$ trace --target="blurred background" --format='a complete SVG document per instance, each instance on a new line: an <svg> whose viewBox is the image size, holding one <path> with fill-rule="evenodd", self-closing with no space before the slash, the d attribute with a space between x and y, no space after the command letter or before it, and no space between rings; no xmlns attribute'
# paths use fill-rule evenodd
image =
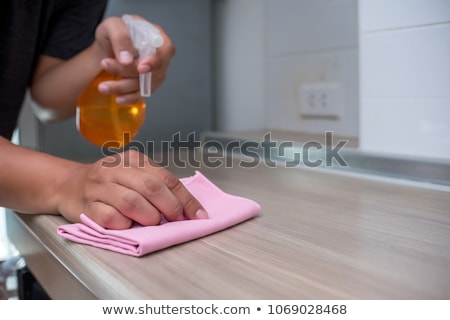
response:
<svg viewBox="0 0 450 320"><path fill-rule="evenodd" d="M450 0L444 0L206 0L145 0L116 0L110 2L106 15L118 15L135 12L163 26L176 45L177 53L171 64L166 82L147 102L147 120L137 139L141 141L168 141L177 131L183 135L211 130L232 132L273 130L319 134L329 131L356 139L361 150L384 153L450 159ZM89 144L76 131L74 118L62 124L44 125L36 121L32 114L25 112L21 127L21 142L48 152L74 158L90 158L98 155L98 148ZM313 109L320 105L324 110Z"/></svg>
<svg viewBox="0 0 450 320"><path fill-rule="evenodd" d="M179 132L182 137L194 132L198 139L203 131L232 132L266 132L272 130L293 134L322 134L327 131L354 139L358 150L401 157L417 157L450 163L450 0L154 0L112 0L105 15L139 14L163 27L176 45L177 53L171 64L166 82L147 101L147 119L137 138L141 142L153 141L157 147ZM95 159L102 155L100 149L84 140L77 131L74 118L59 124L43 125L34 116L26 100L16 140L26 146L64 157L84 161ZM13 252L4 235L3 219L0 218L0 261Z"/></svg>

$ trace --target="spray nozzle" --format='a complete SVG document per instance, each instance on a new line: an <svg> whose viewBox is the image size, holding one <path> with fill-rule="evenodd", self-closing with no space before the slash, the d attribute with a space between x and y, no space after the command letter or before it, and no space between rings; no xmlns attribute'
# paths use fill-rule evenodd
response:
<svg viewBox="0 0 450 320"><path fill-rule="evenodd" d="M130 34L134 47L138 50L140 59L144 58L144 57L155 53L157 48L159 48L163 43L163 39L158 29L148 22L144 20L136 19L129 15L123 15L122 18ZM151 72L143 74L140 74L140 92L142 97L149 97L151 94Z"/></svg>

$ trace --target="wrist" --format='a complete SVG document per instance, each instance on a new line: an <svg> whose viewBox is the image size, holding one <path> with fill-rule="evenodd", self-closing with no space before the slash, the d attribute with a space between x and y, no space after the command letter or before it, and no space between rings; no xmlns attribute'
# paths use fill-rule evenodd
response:
<svg viewBox="0 0 450 320"><path fill-rule="evenodd" d="M54 185L53 195L55 196L52 200L53 208L54 212L52 213L60 214L70 221L75 222L77 219L77 217L72 217L70 213L73 213L73 208L76 207L78 196L77 191L77 187L79 184L77 180L82 178L82 172L79 170L85 165L70 161L66 161L68 162L62 164L61 169L58 175L58 179Z"/></svg>

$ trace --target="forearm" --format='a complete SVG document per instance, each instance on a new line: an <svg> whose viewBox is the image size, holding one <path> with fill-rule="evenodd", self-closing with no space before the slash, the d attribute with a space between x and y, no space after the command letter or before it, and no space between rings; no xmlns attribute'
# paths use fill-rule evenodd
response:
<svg viewBox="0 0 450 320"><path fill-rule="evenodd" d="M67 172L78 165L77 163L38 152L15 145L0 136L0 206L7 207L20 212L29 213L41 213L58 214L58 208L61 195L60 191L67 176Z"/></svg>
<svg viewBox="0 0 450 320"><path fill-rule="evenodd" d="M69 60L65 61L46 56L41 57L38 62L38 66L33 77L31 88L31 94L34 101L48 113L50 113L52 120L60 120L74 115L77 99L87 85L101 69L100 63L103 56L95 41L92 45Z"/></svg>
<svg viewBox="0 0 450 320"><path fill-rule="evenodd" d="M118 17L109 17L98 26L96 32L96 38L92 45L71 59L64 61L47 56L41 56L38 62L32 79L31 94L33 98L50 116L46 121L64 119L74 114L75 109L78 98L88 84L102 69L111 74L117 75L119 79L102 82L101 94L115 95L117 103L123 105L134 103L141 99L139 88L139 73L152 72L152 90L156 89L164 81L170 60L175 55L175 48L164 30L158 27L164 40L164 44L153 54L145 57L138 61L129 33L122 19Z"/></svg>

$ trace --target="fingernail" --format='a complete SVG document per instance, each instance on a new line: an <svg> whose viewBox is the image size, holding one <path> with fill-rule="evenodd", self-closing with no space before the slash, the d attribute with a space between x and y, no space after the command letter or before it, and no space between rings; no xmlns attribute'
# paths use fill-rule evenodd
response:
<svg viewBox="0 0 450 320"><path fill-rule="evenodd" d="M108 62L106 60L102 60L101 62L101 66L103 69L107 69L108 67Z"/></svg>
<svg viewBox="0 0 450 320"><path fill-rule="evenodd" d="M202 209L201 209L197 210L197 211L195 215L197 219L208 219L209 217L206 211Z"/></svg>
<svg viewBox="0 0 450 320"><path fill-rule="evenodd" d="M133 57L130 52L124 50L119 53L119 61L122 63L129 63L133 61Z"/></svg>
<svg viewBox="0 0 450 320"><path fill-rule="evenodd" d="M127 103L127 99L124 97L120 97L122 96L116 98L116 103L121 104L125 104Z"/></svg>
<svg viewBox="0 0 450 320"><path fill-rule="evenodd" d="M151 69L150 65L144 64L143 65L139 65L138 68L138 72L143 73L147 73L151 71Z"/></svg>
<svg viewBox="0 0 450 320"><path fill-rule="evenodd" d="M100 84L98 87L99 92L105 94L107 94L109 92L109 88L108 85L104 84Z"/></svg>

